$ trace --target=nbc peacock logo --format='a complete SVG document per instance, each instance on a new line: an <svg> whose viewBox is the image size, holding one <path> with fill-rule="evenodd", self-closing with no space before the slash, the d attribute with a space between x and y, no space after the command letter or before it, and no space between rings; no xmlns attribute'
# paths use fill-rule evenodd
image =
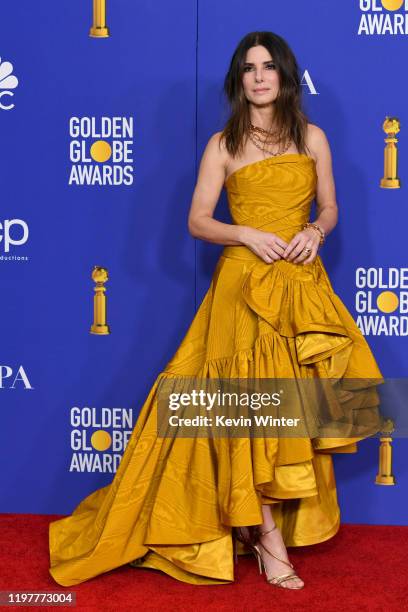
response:
<svg viewBox="0 0 408 612"><path fill-rule="evenodd" d="M3 61L0 57L0 110L4 110L7 111L13 109L15 105L10 100L14 95L13 91L18 85L18 81L17 77L13 73L13 65L8 61Z"/></svg>
<svg viewBox="0 0 408 612"><path fill-rule="evenodd" d="M358 31L358 35L377 36L391 35L392 36L403 36L408 34L408 0L359 0L360 16Z"/></svg>

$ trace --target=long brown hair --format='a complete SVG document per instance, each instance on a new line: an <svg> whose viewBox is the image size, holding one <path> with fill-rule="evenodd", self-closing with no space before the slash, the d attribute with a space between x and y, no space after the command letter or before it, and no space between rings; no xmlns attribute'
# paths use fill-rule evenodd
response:
<svg viewBox="0 0 408 612"><path fill-rule="evenodd" d="M224 83L224 92L230 105L231 113L222 133L221 140L224 140L227 151L234 157L243 152L244 145L249 132L250 122L249 104L243 90L242 79L247 52L251 47L262 45L268 50L272 57L279 75L280 86L278 94L274 104L274 120L276 127L281 133L281 139L284 143L289 139L293 140L300 154L306 152L305 136L308 119L302 108L302 91L301 87L299 69L295 56L286 41L275 33L266 31L256 31L248 34L240 41L232 57L229 69L226 75Z"/></svg>

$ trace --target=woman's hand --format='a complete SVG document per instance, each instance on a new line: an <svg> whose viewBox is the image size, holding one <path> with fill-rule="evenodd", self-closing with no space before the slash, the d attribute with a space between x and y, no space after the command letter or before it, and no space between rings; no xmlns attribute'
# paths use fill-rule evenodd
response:
<svg viewBox="0 0 408 612"><path fill-rule="evenodd" d="M281 259L285 250L288 246L288 243L272 232L266 232L250 227L246 227L242 242L264 261L266 264Z"/></svg>
<svg viewBox="0 0 408 612"><path fill-rule="evenodd" d="M312 228L306 228L295 235L286 248L283 254L283 258L294 263L301 263L305 265L313 262L316 257L320 243L320 236L316 230ZM308 253L304 252L305 247L312 250Z"/></svg>

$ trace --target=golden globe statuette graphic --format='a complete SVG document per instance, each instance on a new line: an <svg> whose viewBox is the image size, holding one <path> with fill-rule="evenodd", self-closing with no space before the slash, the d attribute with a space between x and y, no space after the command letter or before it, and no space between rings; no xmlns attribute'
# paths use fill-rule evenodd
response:
<svg viewBox="0 0 408 612"><path fill-rule="evenodd" d="M385 120L382 127L387 136L385 139L386 146L384 150L384 176L381 180L380 185L383 188L400 188L400 180L397 176L397 171L398 151L396 147L397 139L395 136L400 130L400 122L398 118L386 116Z"/></svg>
<svg viewBox="0 0 408 612"><path fill-rule="evenodd" d="M381 431L382 437L380 437L379 460L379 469L374 483L381 485L395 485L395 479L392 473L392 446L391 448L392 439L391 434L394 430L394 422L390 419L385 419L383 427Z"/></svg>
<svg viewBox="0 0 408 612"><path fill-rule="evenodd" d="M110 36L109 29L106 25L106 0L93 0L93 24L90 29L89 36L97 38L104 38Z"/></svg>
<svg viewBox="0 0 408 612"><path fill-rule="evenodd" d="M92 272L92 278L96 284L94 288L95 293L94 298L94 321L89 332L98 335L105 335L110 333L110 329L106 322L106 300L104 283L106 283L108 279L108 272L106 268L95 266Z"/></svg>

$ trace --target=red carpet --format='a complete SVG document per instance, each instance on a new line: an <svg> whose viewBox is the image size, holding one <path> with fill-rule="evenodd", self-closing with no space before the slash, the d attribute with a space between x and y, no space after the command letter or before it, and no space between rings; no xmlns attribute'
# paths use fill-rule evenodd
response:
<svg viewBox="0 0 408 612"><path fill-rule="evenodd" d="M311 546L288 549L290 559L305 583L304 589L297 591L284 590L267 584L264 577L259 576L255 559L251 556L240 557L236 572L236 583L229 585L205 586L191 586L153 570L132 569L127 565L71 588L77 595L77 609L110 611L143 609L148 610L182 610L187 607L196 610L216 611L237 610L285 610L286 612L303 608L307 610L332 612L358 609L362 611L399 611L408 607L408 526L377 526L344 524L333 538L326 542ZM1 514L0 519L0 541L2 554L0 578L0 590L70 590L56 584L48 573L48 523L60 516L46 516ZM51 609L32 606L28 609Z"/></svg>

